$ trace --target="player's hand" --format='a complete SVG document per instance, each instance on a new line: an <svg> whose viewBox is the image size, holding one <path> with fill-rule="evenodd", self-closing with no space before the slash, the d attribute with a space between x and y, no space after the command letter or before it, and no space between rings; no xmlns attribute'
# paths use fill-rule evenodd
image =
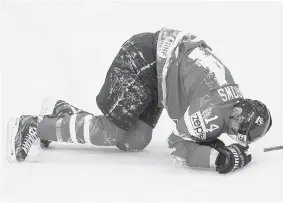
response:
<svg viewBox="0 0 283 203"><path fill-rule="evenodd" d="M247 149L248 151L249 146L243 146L239 144L233 144L226 147L221 147L216 149L219 153L219 154L216 160L216 171L217 171L221 174L225 174L243 167L248 164L252 160L252 156L249 154L247 154Z"/></svg>

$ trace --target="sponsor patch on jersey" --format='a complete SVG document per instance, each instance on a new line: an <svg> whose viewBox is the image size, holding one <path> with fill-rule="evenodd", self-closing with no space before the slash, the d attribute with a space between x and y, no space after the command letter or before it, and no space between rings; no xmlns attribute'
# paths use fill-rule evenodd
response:
<svg viewBox="0 0 283 203"><path fill-rule="evenodd" d="M160 49L158 53L158 56L162 58L166 58L170 50L170 48L174 42L174 37L170 36L169 36L167 37L166 37L162 44Z"/></svg>
<svg viewBox="0 0 283 203"><path fill-rule="evenodd" d="M206 139L206 134L207 130L201 113L199 111L189 116L188 114L184 117L188 117L185 120L186 125L190 134L195 137L199 139L204 140Z"/></svg>

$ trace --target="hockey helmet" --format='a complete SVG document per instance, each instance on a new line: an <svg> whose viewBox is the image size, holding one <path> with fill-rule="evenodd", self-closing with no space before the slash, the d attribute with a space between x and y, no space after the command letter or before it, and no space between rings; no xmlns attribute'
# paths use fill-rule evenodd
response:
<svg viewBox="0 0 283 203"><path fill-rule="evenodd" d="M266 106L261 102L257 100L247 99L242 99L235 103L234 107L238 107L240 110L238 114L232 115L232 117L240 123L240 128L238 132L240 134L246 136L246 143L249 144L256 141L257 140L264 136L269 130L272 125L272 119L269 111Z"/></svg>

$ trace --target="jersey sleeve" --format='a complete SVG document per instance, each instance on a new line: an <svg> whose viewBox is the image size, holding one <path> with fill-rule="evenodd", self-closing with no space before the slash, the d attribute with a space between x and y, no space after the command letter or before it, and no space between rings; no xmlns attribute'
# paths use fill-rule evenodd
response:
<svg viewBox="0 0 283 203"><path fill-rule="evenodd" d="M175 134L175 132L172 132L168 139L168 144L171 151L171 155L183 165L188 166L192 168L215 168L215 161L218 155L218 151L208 146L203 146L192 140L186 140L182 138L182 137Z"/></svg>

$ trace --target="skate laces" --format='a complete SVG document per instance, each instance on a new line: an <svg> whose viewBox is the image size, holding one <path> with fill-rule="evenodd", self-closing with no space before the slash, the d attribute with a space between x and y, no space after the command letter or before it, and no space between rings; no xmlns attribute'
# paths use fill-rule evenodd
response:
<svg viewBox="0 0 283 203"><path fill-rule="evenodd" d="M27 155L29 151L31 146L37 138L38 137L37 134L37 128L35 127L29 126L29 129L27 135L25 136L24 137L21 144L22 144L20 148L24 150Z"/></svg>

